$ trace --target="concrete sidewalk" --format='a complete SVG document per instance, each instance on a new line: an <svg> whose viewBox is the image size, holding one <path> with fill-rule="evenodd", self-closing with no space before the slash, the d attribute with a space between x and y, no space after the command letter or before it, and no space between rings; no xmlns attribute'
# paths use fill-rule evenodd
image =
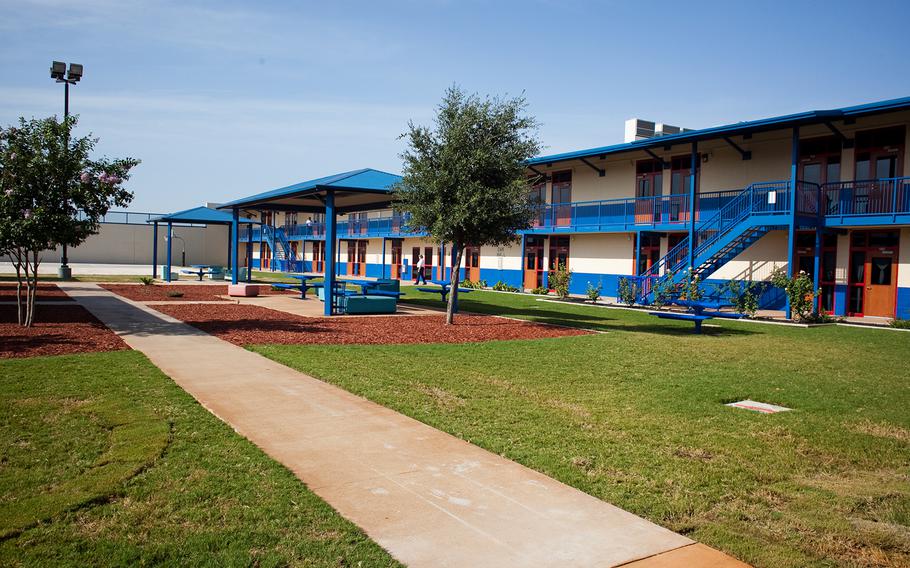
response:
<svg viewBox="0 0 910 568"><path fill-rule="evenodd" d="M615 566L633 562L632 566L746 566L735 560L545 476L419 422L204 333L163 314L87 283L67 283L59 285L134 348L140 351L209 410L291 470L315 492L403 563L413 567L474 567Z"/></svg>

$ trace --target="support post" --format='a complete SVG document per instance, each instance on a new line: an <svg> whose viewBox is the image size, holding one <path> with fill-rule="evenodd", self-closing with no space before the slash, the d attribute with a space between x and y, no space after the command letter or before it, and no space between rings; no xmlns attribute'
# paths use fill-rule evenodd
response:
<svg viewBox="0 0 910 568"><path fill-rule="evenodd" d="M324 297L324 315L328 316L332 316L333 297L334 287L336 280L335 270L336 268L336 247L340 249L337 245L336 239L337 235L337 223L335 205L335 198L333 190L328 190L326 195L325 204L325 221L326 225L325 246Z"/></svg>
<svg viewBox="0 0 910 568"><path fill-rule="evenodd" d="M253 225L251 222L248 226L249 232L249 237L247 245L247 277L246 281L251 283L252 261L253 244L252 237Z"/></svg>
<svg viewBox="0 0 910 568"><path fill-rule="evenodd" d="M238 251L239 247L239 209L235 207L232 210L232 222L230 226L230 238L233 244L230 250L232 257L232 266L237 267L239 263L239 255ZM232 279L232 284L238 284L238 271L236 268L231 271Z"/></svg>
<svg viewBox="0 0 910 568"><path fill-rule="evenodd" d="M384 237L382 238L381 267L381 279L386 279L386 238Z"/></svg>
<svg viewBox="0 0 910 568"><path fill-rule="evenodd" d="M227 251L227 266L228 270L232 270L232 241L233 243L231 236L234 231L232 226L229 229ZM239 239L238 241L238 247L239 245Z"/></svg>
<svg viewBox="0 0 910 568"><path fill-rule="evenodd" d="M166 271L164 278L166 282L171 282L172 262L172 223L168 221L167 226L167 236L166 240L167 244L166 251Z"/></svg>
<svg viewBox="0 0 910 568"><path fill-rule="evenodd" d="M788 197L789 201L788 232L787 269L787 275L792 278L794 274L795 250L796 219L797 203L797 180L799 160L799 126L794 126L792 131L791 150L791 164ZM785 305L786 319L792 319L792 307L788 298L785 298Z"/></svg>
<svg viewBox="0 0 910 568"><path fill-rule="evenodd" d="M689 216L689 226L688 235L689 239L688 256L688 263L690 278L694 270L695 258L694 259L695 244L694 240L696 221L696 191L698 164L698 155L697 142L692 142L691 146L690 167L689 200L688 214Z"/></svg>
<svg viewBox="0 0 910 568"><path fill-rule="evenodd" d="M157 221L153 223L153 241L152 278L157 278L157 264L158 242L158 223Z"/></svg>

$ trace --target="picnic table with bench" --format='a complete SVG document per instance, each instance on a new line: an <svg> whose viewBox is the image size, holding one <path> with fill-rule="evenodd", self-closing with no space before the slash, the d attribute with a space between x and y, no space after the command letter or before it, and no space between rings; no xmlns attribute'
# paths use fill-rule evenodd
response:
<svg viewBox="0 0 910 568"><path fill-rule="evenodd" d="M440 294L442 302L447 302L447 297L451 289L451 283L447 281L437 280L432 280L429 282L436 285L440 288L430 287L417 287L417 291ZM471 288L458 287L458 293L469 293L474 290ZM457 300L453 310L458 312Z"/></svg>
<svg viewBox="0 0 910 568"><path fill-rule="evenodd" d="M336 288L332 295L333 308L350 315L355 314L386 314L397 312L397 299L403 295L399 290L399 281L388 279L370 280L347 279L336 281ZM325 301L326 296L324 284L315 284L310 287L317 289L317 294L320 300ZM346 289L348 285L360 286L360 292Z"/></svg>
<svg viewBox="0 0 910 568"><path fill-rule="evenodd" d="M288 277L300 280L300 284L282 283L278 283L272 284L272 287L280 289L299 290L301 294L301 299L306 299L306 293L308 289L320 286L316 284L308 284L309 280L323 277L320 275L314 275L292 274Z"/></svg>
<svg viewBox="0 0 910 568"><path fill-rule="evenodd" d="M687 312L649 312L649 315L664 319L672 319L693 322L695 326L694 333L701 334L701 326L704 321L717 317L728 318L739 318L743 317L742 315L728 312L720 312L722 308L732 306L729 302L721 300L673 300L672 304L687 308Z"/></svg>
<svg viewBox="0 0 910 568"><path fill-rule="evenodd" d="M181 269L181 273L197 275L200 282L203 280L204 275L222 273L219 267L215 267L211 265L198 264L194 265L191 265L191 269Z"/></svg>

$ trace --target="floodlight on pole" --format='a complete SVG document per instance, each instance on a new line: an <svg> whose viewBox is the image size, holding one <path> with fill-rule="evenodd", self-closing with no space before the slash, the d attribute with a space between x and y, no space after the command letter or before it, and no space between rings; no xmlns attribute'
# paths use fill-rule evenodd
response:
<svg viewBox="0 0 910 568"><path fill-rule="evenodd" d="M83 75L83 64L69 63L69 69L67 72L67 63L59 61L53 61L50 68L50 76L58 83L64 83L65 88L64 105L64 119L68 118L69 114L69 87L80 81ZM62 255L61 264L58 270L58 274L60 278L65 280L71 278L71 271L68 266L67 247L64 243L62 247Z"/></svg>

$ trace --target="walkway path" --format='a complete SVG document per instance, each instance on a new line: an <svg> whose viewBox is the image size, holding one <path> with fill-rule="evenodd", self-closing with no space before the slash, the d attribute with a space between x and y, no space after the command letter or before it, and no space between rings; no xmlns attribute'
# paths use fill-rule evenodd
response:
<svg viewBox="0 0 910 568"><path fill-rule="evenodd" d="M630 565L639 568L665 566L745 566L729 557L547 477L400 414L209 335L140 304L124 299L89 283L67 283L60 286L222 420L293 471L311 489L401 561L412 567L614 566L650 557Z"/></svg>

